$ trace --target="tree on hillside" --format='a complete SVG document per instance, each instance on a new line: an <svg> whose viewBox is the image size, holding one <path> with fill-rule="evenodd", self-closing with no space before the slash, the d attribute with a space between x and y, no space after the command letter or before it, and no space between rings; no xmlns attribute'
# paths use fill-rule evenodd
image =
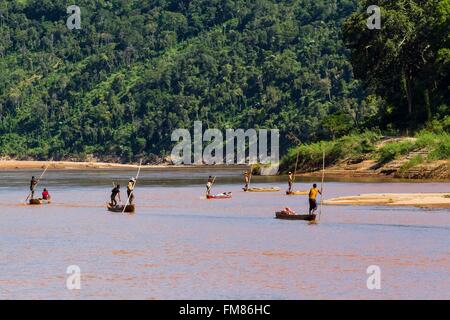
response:
<svg viewBox="0 0 450 320"><path fill-rule="evenodd" d="M449 69L450 0L401 0L397 1L385 0L370 0L364 1L360 11L351 15L344 23L344 38L346 45L351 51L351 62L354 68L355 76L363 81L368 89L383 97L387 102L387 108L382 110L387 117L386 122L397 124L401 127L415 128L427 121L432 117L439 118L449 113L449 97L448 93ZM381 8L381 30L371 30L365 25L369 16L365 9L374 4Z"/></svg>

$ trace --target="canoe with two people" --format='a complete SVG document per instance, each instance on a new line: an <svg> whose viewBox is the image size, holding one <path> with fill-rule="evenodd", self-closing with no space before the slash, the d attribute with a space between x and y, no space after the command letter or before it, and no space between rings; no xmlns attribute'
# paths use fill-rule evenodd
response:
<svg viewBox="0 0 450 320"><path fill-rule="evenodd" d="M119 199L119 202L121 202L120 191L120 185L118 184L112 189L111 194L111 203L110 201L111 206L115 207L118 205L117 198ZM127 185L127 196L129 200L129 205L133 204L134 197L134 193L133 193L135 185L136 180L132 177L129 181Z"/></svg>
<svg viewBox="0 0 450 320"><path fill-rule="evenodd" d="M322 195L322 192L317 188L317 184L313 184L313 186L309 192L309 214L298 214L290 208L285 208L281 211L277 212L275 218L279 219L292 220L301 220L314 221L316 217L315 211L317 210L317 196L318 194Z"/></svg>
<svg viewBox="0 0 450 320"><path fill-rule="evenodd" d="M220 194L212 195L211 193L212 185L214 184L216 177L209 176L206 185L206 199L228 199L232 198L232 193L230 192L224 192Z"/></svg>
<svg viewBox="0 0 450 320"><path fill-rule="evenodd" d="M136 179L132 177L129 181L127 185L127 190L128 202L127 206L119 204L123 201L121 201L120 190L120 186L118 183L111 191L110 202L107 207L109 211L116 212L121 212L132 213L135 211L135 207L133 203L134 199L135 199L134 195L134 191L136 182ZM118 204L117 198L120 202Z"/></svg>
<svg viewBox="0 0 450 320"><path fill-rule="evenodd" d="M37 184L40 181L33 176L31 179L30 184L30 197L29 204L33 205L48 204L51 202L51 197L49 191L45 188L44 188L42 193L42 197L40 198L35 199L34 197L36 189Z"/></svg>

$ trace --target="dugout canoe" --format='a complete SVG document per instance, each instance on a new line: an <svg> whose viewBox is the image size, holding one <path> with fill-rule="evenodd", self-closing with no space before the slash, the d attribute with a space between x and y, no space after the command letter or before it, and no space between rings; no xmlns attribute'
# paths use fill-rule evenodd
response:
<svg viewBox="0 0 450 320"><path fill-rule="evenodd" d="M50 204L51 202L51 200L45 200L40 198L38 199L30 199L28 203L30 205L39 205Z"/></svg>
<svg viewBox="0 0 450 320"><path fill-rule="evenodd" d="M109 204L107 204L107 207L108 211L112 212L123 213L121 212L130 213L134 213L135 211L135 205L127 205L124 211L124 205L119 205L114 207Z"/></svg>
<svg viewBox="0 0 450 320"><path fill-rule="evenodd" d="M277 219L292 220L296 220L313 221L316 219L316 215L314 214L308 215L310 214L303 214L305 215L297 214L287 214L286 212L282 211L278 212L276 212L276 214L275 218Z"/></svg>
<svg viewBox="0 0 450 320"><path fill-rule="evenodd" d="M309 193L308 191L304 190L300 190L291 192L286 191L286 195L308 195Z"/></svg>
<svg viewBox="0 0 450 320"><path fill-rule="evenodd" d="M230 192L226 193L225 193L214 195L207 195L206 198L209 199L228 199L232 198L232 193Z"/></svg>
<svg viewBox="0 0 450 320"><path fill-rule="evenodd" d="M261 188L253 187L255 188L251 188L247 189L243 188L243 191L246 192L276 192L280 191L280 188L276 187L266 188Z"/></svg>

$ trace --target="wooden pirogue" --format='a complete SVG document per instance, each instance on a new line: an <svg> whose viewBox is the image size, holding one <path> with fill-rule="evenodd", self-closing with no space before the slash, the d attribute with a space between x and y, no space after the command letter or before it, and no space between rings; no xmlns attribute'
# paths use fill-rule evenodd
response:
<svg viewBox="0 0 450 320"><path fill-rule="evenodd" d="M259 188L255 187L253 188L249 188L247 189L243 188L243 191L246 192L276 192L280 191L280 188L276 187L266 188Z"/></svg>
<svg viewBox="0 0 450 320"><path fill-rule="evenodd" d="M228 193L224 193L215 195L207 195L206 198L209 199L228 199L232 198L232 193L230 192L226 192Z"/></svg>
<svg viewBox="0 0 450 320"><path fill-rule="evenodd" d="M30 205L37 205L50 204L51 202L51 200L45 200L40 198L38 199L30 199L28 203Z"/></svg>
<svg viewBox="0 0 450 320"><path fill-rule="evenodd" d="M308 195L309 192L305 190L301 190L297 191L294 191L290 192L286 191L286 195Z"/></svg>
<svg viewBox="0 0 450 320"><path fill-rule="evenodd" d="M279 211L281 212L276 212L276 214L275 218L277 219L292 220L296 220L313 221L316 219L316 215L314 214L288 214L288 213L284 211Z"/></svg>
<svg viewBox="0 0 450 320"><path fill-rule="evenodd" d="M125 205L112 206L111 204L107 204L107 207L108 211L115 212L123 213L121 212L130 213L134 213L135 211L135 205L131 205L123 206Z"/></svg>

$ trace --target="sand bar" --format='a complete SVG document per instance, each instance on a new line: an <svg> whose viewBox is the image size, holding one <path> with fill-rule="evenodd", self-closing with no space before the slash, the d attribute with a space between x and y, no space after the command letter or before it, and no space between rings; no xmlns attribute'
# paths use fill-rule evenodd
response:
<svg viewBox="0 0 450 320"><path fill-rule="evenodd" d="M362 194L355 196L351 196L341 197L324 200L324 205L349 205L372 206L413 206L427 208L450 208L450 192L448 193L405 193L403 194L399 193L367 194Z"/></svg>

